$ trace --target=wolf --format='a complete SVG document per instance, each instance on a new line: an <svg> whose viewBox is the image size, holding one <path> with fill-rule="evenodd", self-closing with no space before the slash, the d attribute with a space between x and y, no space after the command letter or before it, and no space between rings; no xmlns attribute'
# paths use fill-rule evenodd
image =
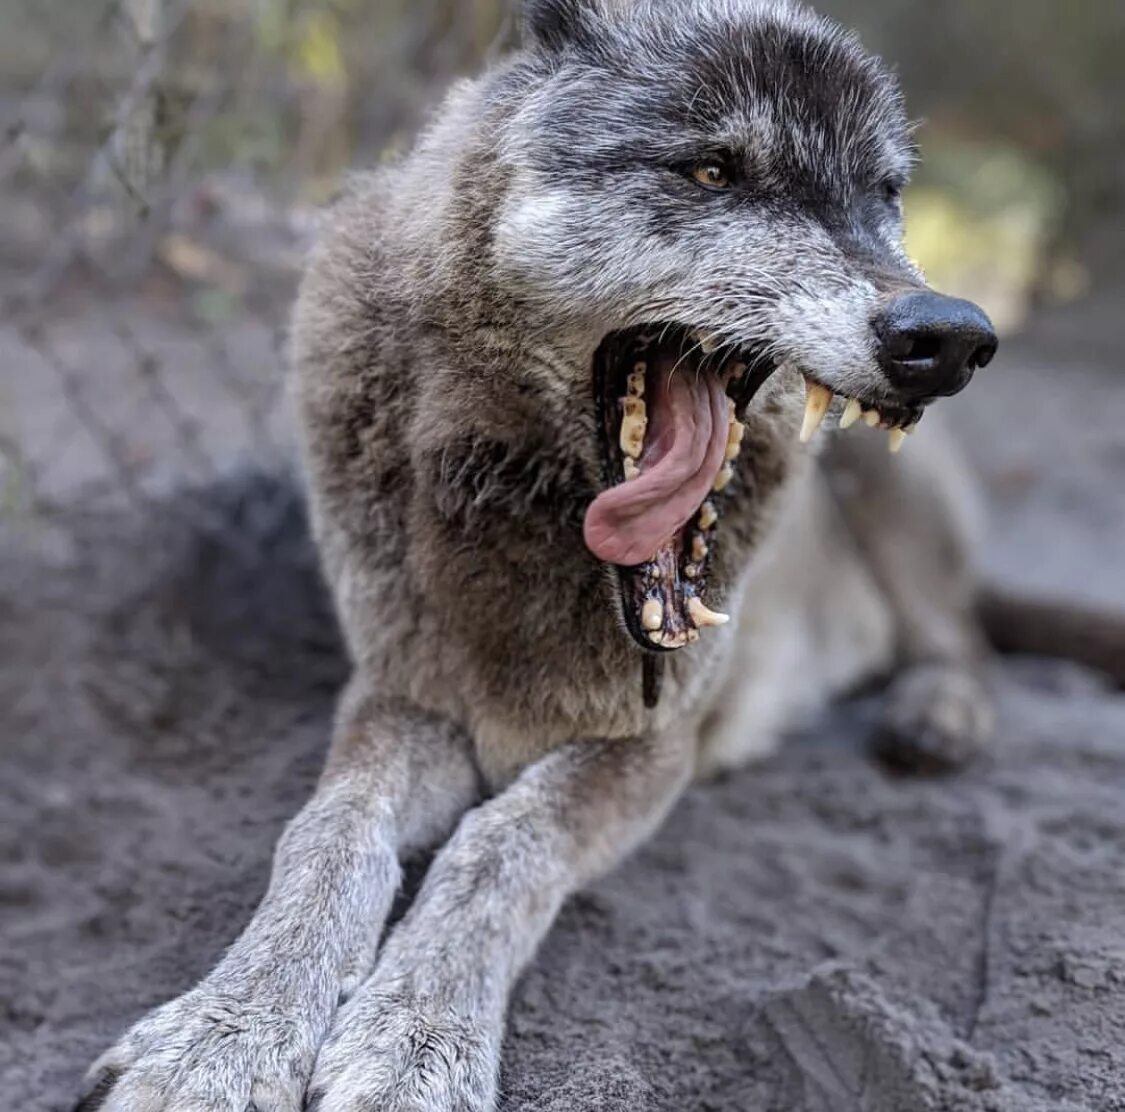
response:
<svg viewBox="0 0 1125 1112"><path fill-rule="evenodd" d="M849 33L788 0L526 0L524 48L451 92L407 156L354 182L329 214L306 271L292 325L293 379L314 532L352 663L319 787L279 840L268 892L242 935L202 983L140 1021L92 1069L78 1112L484 1112L495 1107L507 996L568 896L618 863L656 829L687 784L765 753L791 724L875 676L889 685L876 747L885 760L919 770L954 768L986 744L993 717L972 562L972 486L928 407L963 388L997 353L996 333L980 307L933 291L904 251L902 198L917 152L896 78ZM407 914L382 938L405 857L437 850Z"/></svg>

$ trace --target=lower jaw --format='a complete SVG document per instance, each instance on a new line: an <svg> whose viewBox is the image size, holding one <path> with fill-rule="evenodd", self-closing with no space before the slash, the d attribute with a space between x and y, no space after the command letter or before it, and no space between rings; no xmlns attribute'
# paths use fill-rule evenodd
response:
<svg viewBox="0 0 1125 1112"><path fill-rule="evenodd" d="M621 435L625 401L630 395L629 379L658 347L665 351L671 344L682 350L688 373L717 374L725 383L731 409L731 428L726 459L710 494L689 521L657 550L652 559L638 566L617 568L626 629L640 648L655 654L673 653L699 640L704 630L726 624L729 618L711 609L706 601L712 580L719 525L731 485L735 481L737 460L744 430L742 422L747 406L777 367L744 352L708 352L698 339L681 328L657 326L610 334L595 355L594 386L603 443L604 482L610 487L629 480L631 457L619 448L629 437Z"/></svg>

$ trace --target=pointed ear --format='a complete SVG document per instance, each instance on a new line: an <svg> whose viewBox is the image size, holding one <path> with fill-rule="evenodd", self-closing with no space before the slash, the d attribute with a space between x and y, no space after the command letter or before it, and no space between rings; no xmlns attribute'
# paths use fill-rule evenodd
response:
<svg viewBox="0 0 1125 1112"><path fill-rule="evenodd" d="M584 24L584 16L592 5L592 0L523 0L523 19L526 38L549 48L558 49L579 38Z"/></svg>

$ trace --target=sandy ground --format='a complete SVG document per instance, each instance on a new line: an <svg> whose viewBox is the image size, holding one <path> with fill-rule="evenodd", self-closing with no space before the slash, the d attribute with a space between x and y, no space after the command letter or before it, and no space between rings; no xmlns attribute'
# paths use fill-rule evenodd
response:
<svg viewBox="0 0 1125 1112"><path fill-rule="evenodd" d="M841 707L766 765L690 791L659 836L628 865L570 902L514 997L504 1067L505 1110L761 1112L1118 1112L1125 1109L1125 698L1068 665L1014 660L1001 667L1002 725L994 752L965 775L932 783L888 778L864 754L874 708L870 700ZM66 1110L86 1064L133 1019L204 974L247 919L263 890L272 842L309 791L324 751L333 696L345 672L290 484L230 470L250 438L206 378L212 355L141 316L138 328L167 349L168 387L203 426L209 452L193 494L146 470L145 509L73 496L96 466L36 353L18 333L0 332L2 383L38 480L71 506L64 517L17 511L0 522L0 1104L20 1112ZM1045 321L951 407L993 499L987 569L1017 582L1125 608L1125 390L1115 296ZM62 319L56 339L79 360L97 363L106 313ZM170 444L147 393L116 423L131 450ZM274 340L238 330L256 355L235 360L242 367L269 364Z"/></svg>

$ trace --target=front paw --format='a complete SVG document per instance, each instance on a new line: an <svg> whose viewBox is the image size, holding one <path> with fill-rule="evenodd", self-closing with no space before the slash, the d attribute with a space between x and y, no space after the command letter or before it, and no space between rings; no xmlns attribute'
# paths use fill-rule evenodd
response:
<svg viewBox="0 0 1125 1112"><path fill-rule="evenodd" d="M406 991L376 987L373 983L340 1010L317 1060L305 1112L488 1112L495 1107L501 1032L490 1025L457 1014L451 1007L418 998Z"/></svg>
<svg viewBox="0 0 1125 1112"><path fill-rule="evenodd" d="M73 1112L291 1112L299 1112L328 1016L315 1017L312 1005L288 1007L267 998L243 1000L206 983L146 1016L91 1068L87 1076L87 1090Z"/></svg>

